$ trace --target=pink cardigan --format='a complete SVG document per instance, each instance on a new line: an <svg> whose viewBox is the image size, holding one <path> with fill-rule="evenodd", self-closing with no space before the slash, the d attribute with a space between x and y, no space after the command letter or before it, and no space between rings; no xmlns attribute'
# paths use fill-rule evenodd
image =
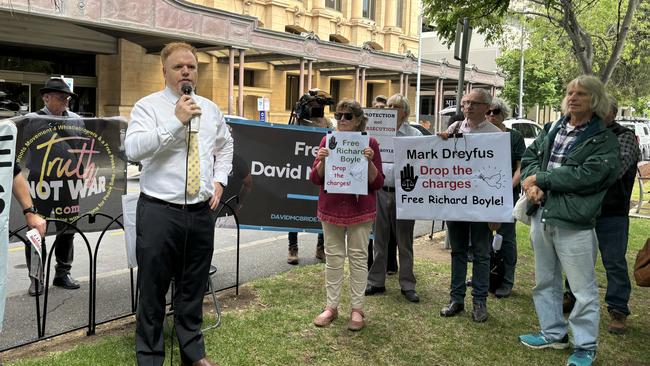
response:
<svg viewBox="0 0 650 366"><path fill-rule="evenodd" d="M320 220L334 225L343 226L347 226L375 220L376 214L376 191L383 186L384 178L378 142L370 136L369 143L374 152L373 163L378 170L378 174L376 178L372 183L368 183L368 195L338 194L325 193L324 188L324 177L319 177L316 167L318 160L314 160L310 176L311 181L315 184L320 185L317 216ZM325 136L320 143L320 147L324 147L326 142Z"/></svg>

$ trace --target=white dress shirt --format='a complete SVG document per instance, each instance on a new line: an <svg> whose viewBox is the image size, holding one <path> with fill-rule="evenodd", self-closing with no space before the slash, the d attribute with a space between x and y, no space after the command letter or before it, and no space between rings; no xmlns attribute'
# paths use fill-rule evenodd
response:
<svg viewBox="0 0 650 366"><path fill-rule="evenodd" d="M394 164L392 163L382 163L382 169L385 177L384 180L384 186L393 188L395 187ZM408 121L404 121L400 127L397 131L397 137L406 136L422 136L422 133L417 129L411 126Z"/></svg>
<svg viewBox="0 0 650 366"><path fill-rule="evenodd" d="M139 161L142 165L140 180L140 189L144 194L172 203L185 204L187 144L187 129L175 115L175 107L180 96L167 86L164 90L149 95L139 100L134 106L126 135L125 144L127 157L132 161ZM214 184L218 182L226 186L229 173L232 169L233 141L221 111L212 101L192 93L191 97L201 108L199 136L199 146L201 178L199 193L193 197L187 196L187 204L204 202L214 195Z"/></svg>
<svg viewBox="0 0 650 366"><path fill-rule="evenodd" d="M454 131L460 122L460 127L458 131L460 133L482 133L503 132L497 127L493 124L486 120L485 120L480 123L475 127L472 127L468 120L466 118L465 120L456 122L449 126L446 132L449 133L454 133Z"/></svg>

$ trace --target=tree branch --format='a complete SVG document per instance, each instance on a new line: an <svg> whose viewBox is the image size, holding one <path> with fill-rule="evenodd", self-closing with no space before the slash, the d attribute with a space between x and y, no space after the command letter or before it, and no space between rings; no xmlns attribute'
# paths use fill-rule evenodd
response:
<svg viewBox="0 0 650 366"><path fill-rule="evenodd" d="M614 70L620 58L627 34L629 31L634 14L639 5L639 0L629 0L625 17L621 26L620 32L618 32L617 39L607 64L600 76L601 80L605 83L607 83L611 77Z"/></svg>

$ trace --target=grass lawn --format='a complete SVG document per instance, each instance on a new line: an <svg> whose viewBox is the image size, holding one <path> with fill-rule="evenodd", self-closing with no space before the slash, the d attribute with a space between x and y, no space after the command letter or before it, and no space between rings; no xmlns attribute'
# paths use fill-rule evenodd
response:
<svg viewBox="0 0 650 366"><path fill-rule="evenodd" d="M416 248L416 263L417 289L421 297L420 304L409 304L400 294L396 276L390 276L387 282L387 294L367 298L365 309L368 323L367 328L356 334L346 329L349 313L348 287L346 283L339 319L329 328L318 329L311 322L324 306L325 298L323 265L308 266L246 285L257 297L251 305L224 313L222 328L206 332L206 345L209 356L221 365L527 365L564 365L571 350L531 350L518 343L517 336L522 333L539 330L531 295L534 279L532 250L528 238L528 227L520 224L518 228L519 258L515 291L509 299L488 298L489 321L482 324L472 323L469 312L453 318L441 318L438 311L448 300L450 273L449 254L424 238L418 240ZM634 285L630 305L633 314L628 318L628 333L622 336L611 335L606 330L609 317L601 300L601 331L596 365L650 365L650 288L639 288ZM98 336L96 342L86 342L41 358L20 360L10 365L134 365L134 336L130 329L126 336ZM632 219L627 263L632 266L636 253L650 233L650 220ZM603 268L599 259L598 272L602 301L606 282ZM439 256L418 255L427 251L439 251ZM173 363L178 364L179 358L175 354ZM471 304L469 292L466 301Z"/></svg>

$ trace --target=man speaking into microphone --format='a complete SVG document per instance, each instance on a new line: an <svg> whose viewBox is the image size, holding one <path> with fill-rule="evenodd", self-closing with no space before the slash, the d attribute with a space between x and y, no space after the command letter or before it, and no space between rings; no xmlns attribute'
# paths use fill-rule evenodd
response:
<svg viewBox="0 0 650 366"><path fill-rule="evenodd" d="M198 75L198 65L195 48L185 43L175 42L166 45L161 52L165 89L142 98L134 105L125 140L126 152L129 160L141 162L140 191L136 216L136 250L140 298L136 315L136 357L139 365L162 365L164 360L163 322L165 314L165 297L172 277L177 285L173 300L176 331L183 365L214 365L206 356L203 336L200 330L202 319L202 299L207 283L214 243L214 222L211 213L218 205L232 165L233 142L222 113L215 103L194 93Z"/></svg>

